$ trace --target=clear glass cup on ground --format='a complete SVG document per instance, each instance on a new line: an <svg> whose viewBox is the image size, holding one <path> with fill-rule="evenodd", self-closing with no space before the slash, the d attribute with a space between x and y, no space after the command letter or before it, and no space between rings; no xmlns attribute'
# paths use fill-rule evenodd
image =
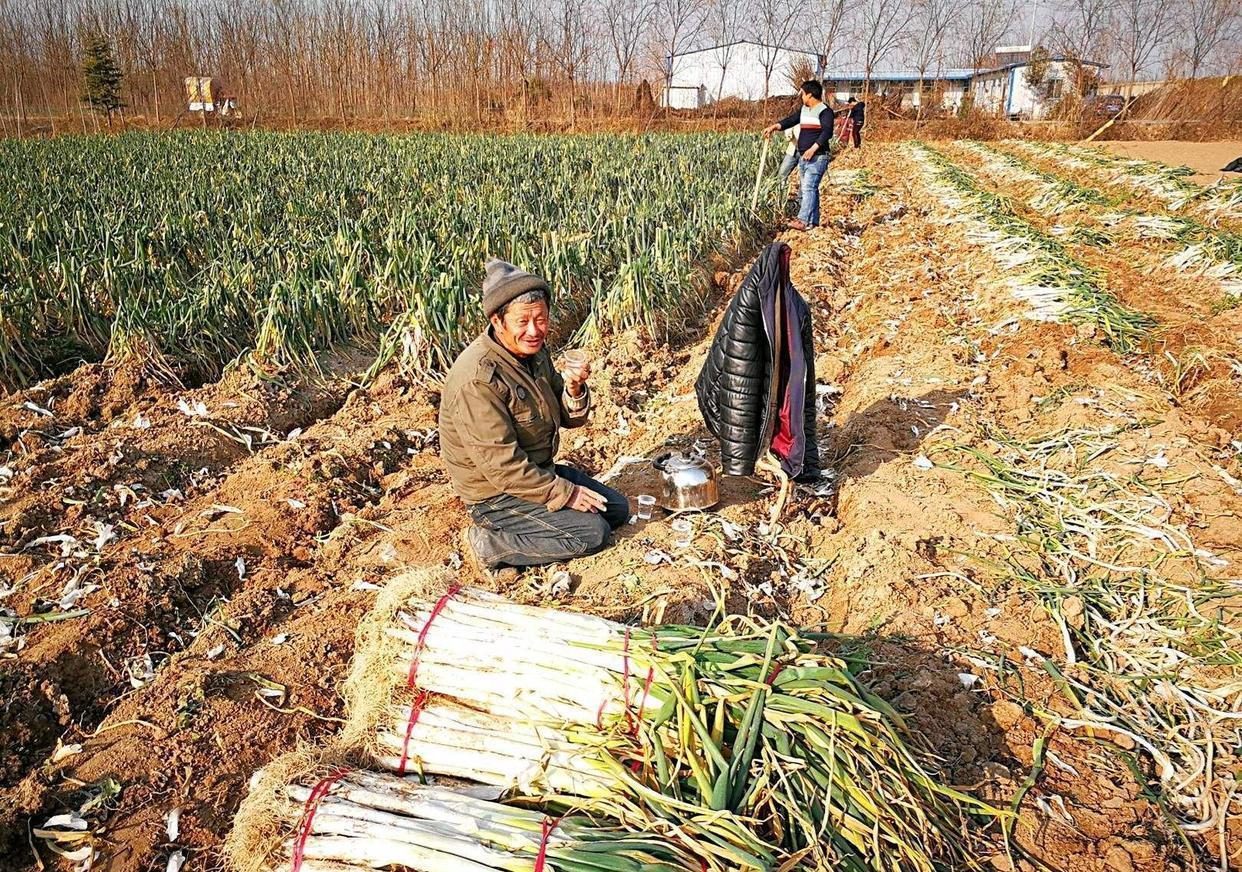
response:
<svg viewBox="0 0 1242 872"><path fill-rule="evenodd" d="M653 495L641 494L637 497L637 515L638 519L646 521L651 519L657 499Z"/></svg>
<svg viewBox="0 0 1242 872"><path fill-rule="evenodd" d="M693 540L693 524L689 519L683 518L678 518L671 522L670 527L674 535L674 546L678 548L685 548L690 546Z"/></svg>

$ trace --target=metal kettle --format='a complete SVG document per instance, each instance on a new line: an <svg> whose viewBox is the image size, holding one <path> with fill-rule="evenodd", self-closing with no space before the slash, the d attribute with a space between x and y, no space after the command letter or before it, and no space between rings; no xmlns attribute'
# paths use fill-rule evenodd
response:
<svg viewBox="0 0 1242 872"><path fill-rule="evenodd" d="M718 477L714 467L704 456L688 456L680 452L670 451L658 455L653 461L654 468L661 473L661 490L660 505L670 511L711 508L719 501Z"/></svg>

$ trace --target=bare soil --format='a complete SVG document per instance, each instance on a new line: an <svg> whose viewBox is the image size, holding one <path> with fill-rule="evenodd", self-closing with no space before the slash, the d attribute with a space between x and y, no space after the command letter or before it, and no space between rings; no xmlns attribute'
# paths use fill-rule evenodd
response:
<svg viewBox="0 0 1242 872"><path fill-rule="evenodd" d="M29 831L53 814L79 807L92 786L112 777L122 789L88 814L102 869L125 872L162 869L173 850L186 851L189 871L222 867L218 849L252 772L283 751L336 733L344 713L338 690L350 663L356 626L387 577L412 566L460 566L459 537L467 516L449 488L436 454L436 392L388 372L367 389L351 384L366 360L344 353L317 384L240 370L196 391L173 390L139 370L90 367L0 401L0 431L7 453L0 526L0 602L27 618L60 609L67 591L96 586L69 604L81 617L21 625L0 677L0 868L24 871L60 863ZM1197 542L1235 564L1242 559L1242 497L1215 470L1242 477L1229 441L1242 435L1212 410L1175 402L1138 358L1122 359L1081 329L1020 320L1016 304L994 286L995 265L971 247L896 149L875 147L841 158L842 167L866 165L885 190L866 200L832 192L824 200L827 227L782 237L794 248L793 278L815 312L821 443L832 484L797 488L775 536L764 535L774 487L763 479L725 478L718 508L693 517L697 538L689 552L673 548L666 516L625 527L610 550L569 564L571 591L552 594L549 571L528 571L504 594L624 620L705 621L718 591L734 609L782 617L840 634L834 647L868 662L868 678L907 715L947 781L1002 803L1013 798L1031 772L1034 745L1048 727L1037 711L1067 711L1045 671L1024 665L1019 646L1055 657L1062 643L1056 627L1031 596L988 568L1010 524L985 491L954 470L914 463L953 444L976 444L985 425L1026 438L1068 426L1101 425L1122 412L1144 418L1126 452L1167 458L1169 479L1182 478L1177 512L1192 520ZM1188 852L1147 792L1150 772L1131 773L1115 745L1079 732L1051 730L1053 757L1024 795L1014 839L1017 866L1085 872L1192 869L1217 848L1199 842ZM648 459L667 446L709 442L692 389L723 304L742 277L740 272L717 274L718 306L679 341L620 336L596 352L596 410L588 427L566 434L562 458L602 475L632 498L655 487ZM973 666L964 651L1011 657L1016 674L1004 681ZM994 826L980 825L981 863L1011 869ZM163 819L172 808L182 809L179 837L168 844ZM1199 310L1160 297L1161 315Z"/></svg>
<svg viewBox="0 0 1242 872"><path fill-rule="evenodd" d="M1102 141L1098 145L1121 156L1162 162L1174 166L1184 165L1196 170L1192 180L1199 184L1207 185L1222 179L1229 180L1242 179L1242 174L1221 172L1225 165L1242 156L1242 140L1232 140L1193 142L1165 140L1141 141Z"/></svg>

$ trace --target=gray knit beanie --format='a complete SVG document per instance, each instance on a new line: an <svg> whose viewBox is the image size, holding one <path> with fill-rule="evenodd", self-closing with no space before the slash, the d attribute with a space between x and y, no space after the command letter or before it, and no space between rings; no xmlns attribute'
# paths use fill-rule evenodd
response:
<svg viewBox="0 0 1242 872"><path fill-rule="evenodd" d="M482 287L482 305L485 317L489 318L505 305L525 293L537 289L543 289L551 300L551 292L547 282L542 278L522 270L510 263L497 259L490 259L485 266L486 272Z"/></svg>

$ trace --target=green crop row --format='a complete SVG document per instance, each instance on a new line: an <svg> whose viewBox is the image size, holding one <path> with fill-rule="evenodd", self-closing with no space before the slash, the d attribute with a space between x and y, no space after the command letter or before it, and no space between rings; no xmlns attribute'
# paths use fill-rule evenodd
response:
<svg viewBox="0 0 1242 872"><path fill-rule="evenodd" d="M592 335L636 325L657 328L687 296L708 259L743 247L771 214L750 209L757 143L746 135L529 137L331 135L186 133L0 142L0 162L6 181L0 192L0 383L10 389L83 360L154 353L205 378L242 354L273 366L313 364L319 352L339 342L358 342L425 372L439 372L481 323L477 301L484 259L496 255L544 275L552 285L561 321Z"/></svg>

